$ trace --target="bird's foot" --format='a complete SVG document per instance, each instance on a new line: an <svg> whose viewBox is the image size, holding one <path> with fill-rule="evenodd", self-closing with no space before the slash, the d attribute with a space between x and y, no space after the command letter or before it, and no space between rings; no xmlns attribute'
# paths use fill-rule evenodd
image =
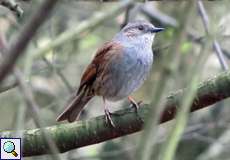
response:
<svg viewBox="0 0 230 160"><path fill-rule="evenodd" d="M115 128L115 125L111 117L112 113L108 111L110 110L106 109L104 110L105 114L106 122L108 124L114 128Z"/></svg>
<svg viewBox="0 0 230 160"><path fill-rule="evenodd" d="M137 112L140 107L140 106L143 102L142 101L136 102L132 97L128 97L129 102L131 103L130 107L135 109L136 114Z"/></svg>
<svg viewBox="0 0 230 160"><path fill-rule="evenodd" d="M132 101L130 107L133 108L134 108L134 109L137 114L137 112L140 107L140 105L144 102L140 101L139 102L135 103L137 102L133 103Z"/></svg>
<svg viewBox="0 0 230 160"><path fill-rule="evenodd" d="M140 106L143 102L142 101L136 102L133 98L129 96L128 99L131 104L131 108L134 108L135 110L136 115L139 117L142 123L144 122L142 118L140 117L138 113L138 108L139 110Z"/></svg>

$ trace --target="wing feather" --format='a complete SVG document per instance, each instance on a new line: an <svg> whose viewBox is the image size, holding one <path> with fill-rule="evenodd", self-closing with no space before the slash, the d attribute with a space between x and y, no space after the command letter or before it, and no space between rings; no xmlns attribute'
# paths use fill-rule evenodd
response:
<svg viewBox="0 0 230 160"><path fill-rule="evenodd" d="M99 74L105 72L105 67L107 62L108 64L111 58L112 60L112 57L115 57L121 53L120 50L121 52L122 45L116 42L107 42L97 51L91 63L86 69L83 74L78 91L77 90L77 95L86 87L84 86L91 87L94 82Z"/></svg>

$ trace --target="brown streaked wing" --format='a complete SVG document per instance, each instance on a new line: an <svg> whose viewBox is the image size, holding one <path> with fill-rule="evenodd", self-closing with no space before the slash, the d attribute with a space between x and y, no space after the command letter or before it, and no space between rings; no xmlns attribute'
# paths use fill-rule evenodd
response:
<svg viewBox="0 0 230 160"><path fill-rule="evenodd" d="M104 69L104 67L110 58L113 57L114 54L119 54L121 50L122 46L119 43L115 42L107 42L97 51L95 56L91 63L89 65L86 69L81 79L80 85L78 90L77 95L81 92L85 85L86 86L91 86L95 80L97 76L98 73L102 73Z"/></svg>

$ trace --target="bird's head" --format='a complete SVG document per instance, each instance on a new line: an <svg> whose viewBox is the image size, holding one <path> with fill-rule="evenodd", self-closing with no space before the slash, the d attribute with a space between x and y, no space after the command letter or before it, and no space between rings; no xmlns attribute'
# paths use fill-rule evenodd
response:
<svg viewBox="0 0 230 160"><path fill-rule="evenodd" d="M134 21L136 22L131 22L126 25L121 31L120 34L126 38L124 39L129 39L130 42L134 41L134 42L136 41L137 43L140 42L152 44L156 33L164 30L164 28L158 28L153 25L150 23L146 21Z"/></svg>

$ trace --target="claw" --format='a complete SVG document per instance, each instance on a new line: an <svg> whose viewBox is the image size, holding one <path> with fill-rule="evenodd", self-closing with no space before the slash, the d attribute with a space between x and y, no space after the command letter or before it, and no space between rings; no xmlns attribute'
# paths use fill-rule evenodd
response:
<svg viewBox="0 0 230 160"><path fill-rule="evenodd" d="M135 109L136 116L137 115L140 119L143 124L144 122L140 116L138 114L138 110L140 106L143 102L141 101L140 100L137 104L136 101L130 96L129 95L128 99L131 104L131 107Z"/></svg>
<svg viewBox="0 0 230 160"><path fill-rule="evenodd" d="M115 127L115 125L111 117L112 113L110 113L108 109L105 109L104 111L105 113L106 123L113 127L114 129Z"/></svg>
<svg viewBox="0 0 230 160"><path fill-rule="evenodd" d="M133 98L129 96L128 99L131 104L131 107L134 108L136 113L138 112L136 111L140 108L140 104L143 102L141 101L140 101L137 103Z"/></svg>
<svg viewBox="0 0 230 160"><path fill-rule="evenodd" d="M111 117L112 113L110 113L107 107L105 98L103 97L104 106L104 110L105 114L106 122L108 124L114 128L115 128L115 126L113 122Z"/></svg>

